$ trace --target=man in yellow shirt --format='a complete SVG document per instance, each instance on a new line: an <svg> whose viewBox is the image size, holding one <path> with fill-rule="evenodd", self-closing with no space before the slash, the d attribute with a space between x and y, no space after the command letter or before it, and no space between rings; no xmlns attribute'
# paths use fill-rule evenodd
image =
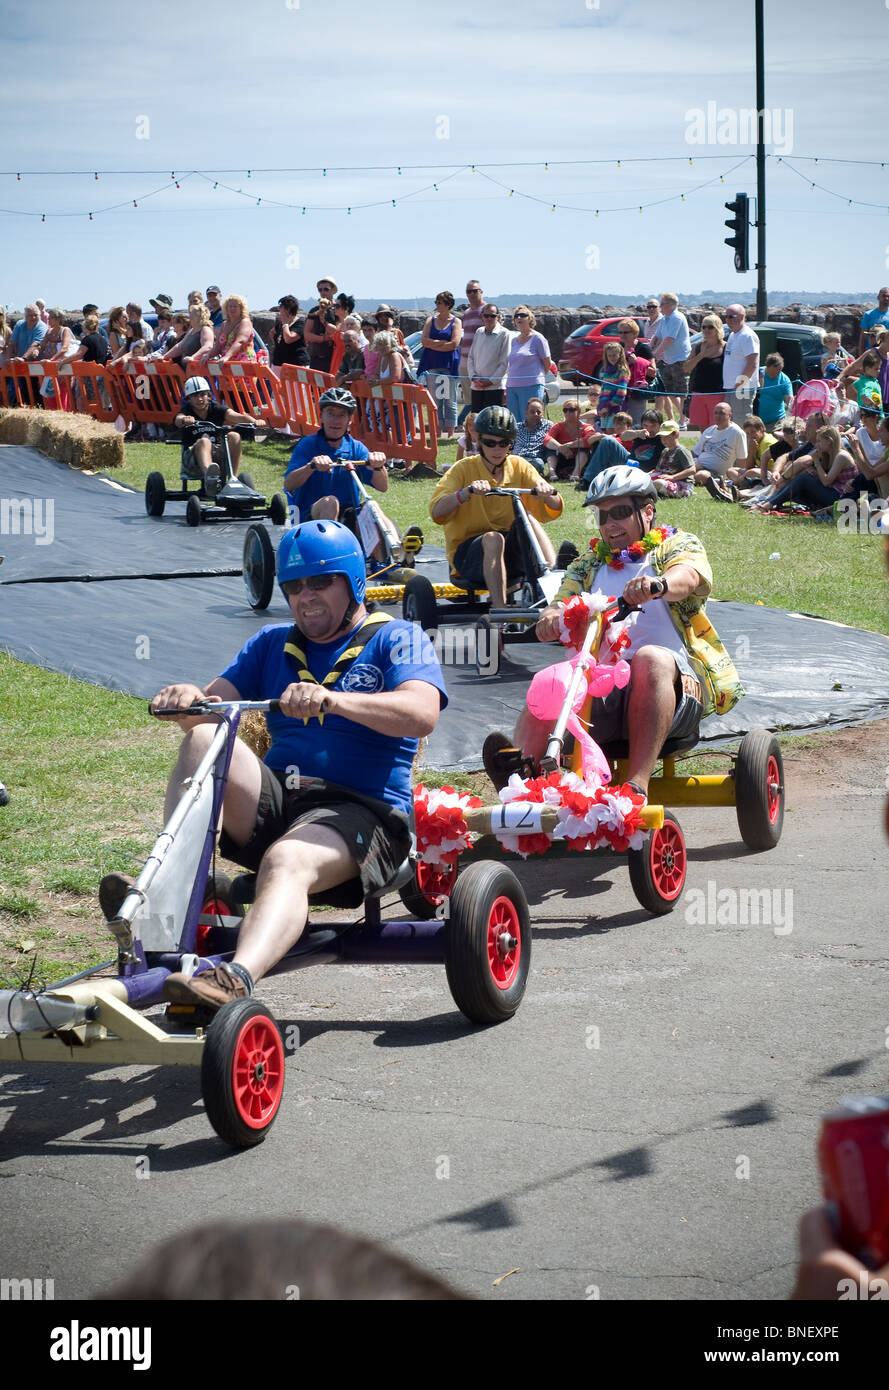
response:
<svg viewBox="0 0 889 1390"><path fill-rule="evenodd" d="M556 554L542 527L562 514L562 498L530 462L509 452L518 432L514 416L503 406L488 406L478 414L475 427L479 442L479 454L466 456L451 467L437 485L429 505L431 518L443 527L449 565L464 583L476 589L488 588L492 607L504 607L508 583L523 577L522 556L511 497L485 496L495 488L533 488L538 495L522 497L528 517L548 566L553 567Z"/></svg>

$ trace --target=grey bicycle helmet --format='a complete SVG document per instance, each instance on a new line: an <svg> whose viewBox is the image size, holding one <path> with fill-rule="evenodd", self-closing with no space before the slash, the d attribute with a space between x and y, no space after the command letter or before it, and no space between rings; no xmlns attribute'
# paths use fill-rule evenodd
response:
<svg viewBox="0 0 889 1390"><path fill-rule="evenodd" d="M511 412L503 406L495 405L483 408L476 418L475 427L476 434L480 436L486 434L506 440L511 446L517 437L517 423Z"/></svg>
<svg viewBox="0 0 889 1390"><path fill-rule="evenodd" d="M326 406L337 406L344 407L351 412L357 408L357 403L352 393L345 388L335 386L328 389L320 396L318 404L319 412Z"/></svg>
<svg viewBox="0 0 889 1390"><path fill-rule="evenodd" d="M657 491L649 475L639 468L621 464L606 469L594 478L591 484L587 501L592 505L597 506L606 500L623 497L635 499L642 505L650 501L656 503L658 499Z"/></svg>

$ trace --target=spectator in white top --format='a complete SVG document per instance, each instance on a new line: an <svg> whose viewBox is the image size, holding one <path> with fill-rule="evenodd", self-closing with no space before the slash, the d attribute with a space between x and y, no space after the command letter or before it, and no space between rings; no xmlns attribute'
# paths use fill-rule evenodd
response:
<svg viewBox="0 0 889 1390"><path fill-rule="evenodd" d="M744 432L732 419L732 408L726 403L720 403L714 410L716 424L706 429L691 450L696 462L695 484L706 486L715 500L734 501L734 492L719 480L735 462L746 460L748 455L747 442Z"/></svg>
<svg viewBox="0 0 889 1390"><path fill-rule="evenodd" d="M652 298L647 301L646 308L648 315L648 320L642 325L641 335L644 340L650 342L653 333L661 317L658 300Z"/></svg>
<svg viewBox="0 0 889 1390"><path fill-rule="evenodd" d="M482 311L485 306L482 288L478 280L467 281L466 290L468 305L462 316L463 335L460 346L461 352L459 370L462 407L457 423L461 426L470 412L478 408L471 403L471 387L469 361L469 354L474 336L482 327ZM497 404L504 403L498 400Z"/></svg>
<svg viewBox="0 0 889 1390"><path fill-rule="evenodd" d="M725 319L731 331L726 342L723 363L723 385L735 424L741 425L752 409L753 398L758 384L760 352L759 339L746 323L746 310L740 304L733 304L726 309Z"/></svg>
<svg viewBox="0 0 889 1390"><path fill-rule="evenodd" d="M471 411L477 413L488 405L505 405L505 384L510 346L510 334L502 324L500 312L496 305L488 303L483 306L481 313L482 329L474 333L473 341L468 356L468 369L471 388Z"/></svg>
<svg viewBox="0 0 889 1390"><path fill-rule="evenodd" d="M665 390L663 410L667 418L681 420L682 401L687 391L688 380L683 365L691 353L690 333L687 319L678 309L678 296L671 292L664 292L660 299L661 317L652 331L649 341Z"/></svg>

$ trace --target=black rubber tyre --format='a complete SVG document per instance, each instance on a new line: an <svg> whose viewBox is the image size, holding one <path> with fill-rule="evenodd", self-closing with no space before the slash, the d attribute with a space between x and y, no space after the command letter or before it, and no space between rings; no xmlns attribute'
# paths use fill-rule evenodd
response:
<svg viewBox="0 0 889 1390"><path fill-rule="evenodd" d="M253 1147L263 1141L280 1105L284 1083L284 1050L277 1024L267 1008L253 999L243 999L224 1004L209 1027L201 1061L201 1091L210 1123L223 1141L235 1148Z"/></svg>
<svg viewBox="0 0 889 1390"><path fill-rule="evenodd" d="M244 917L244 906L238 902L233 890L233 882L229 875L218 871L208 875L207 881L204 893L204 901L202 910L205 914L207 909L215 903L219 905L216 910L227 916Z"/></svg>
<svg viewBox="0 0 889 1390"><path fill-rule="evenodd" d="M664 826L659 830L652 830L643 847L638 850L629 850L627 856L631 886L641 906L655 915L665 915L672 911L684 888L687 869L687 853L683 832L676 817L669 811L664 811Z"/></svg>
<svg viewBox="0 0 889 1390"><path fill-rule="evenodd" d="M767 851L777 846L782 833L785 802L783 759L777 740L765 729L750 730L741 743L734 768L736 809L739 828L744 843L753 851Z"/></svg>
<svg viewBox="0 0 889 1390"><path fill-rule="evenodd" d="M249 526L245 537L242 562L243 575L248 601L255 610L262 610L268 607L274 588L276 572L276 565L274 547L266 527L256 522Z"/></svg>
<svg viewBox="0 0 889 1390"><path fill-rule="evenodd" d="M189 495L186 506L186 521L189 526L194 527L200 526L202 519L202 508L198 496L194 493Z"/></svg>
<svg viewBox="0 0 889 1390"><path fill-rule="evenodd" d="M283 493L279 492L273 495L270 501L269 508L269 517L273 524L279 526L287 526L289 518L289 511L287 499Z"/></svg>
<svg viewBox="0 0 889 1390"><path fill-rule="evenodd" d="M432 920L435 916L437 906L419 891L415 883L405 885L398 891L402 903L410 915L418 920Z"/></svg>
<svg viewBox="0 0 889 1390"><path fill-rule="evenodd" d="M242 470L238 475L238 481L244 486L254 491L256 490L254 480L252 476L249 472Z"/></svg>
<svg viewBox="0 0 889 1390"><path fill-rule="evenodd" d="M437 629L439 624L437 602L433 585L424 576L414 575L407 581L402 601L402 615L405 621L415 622L425 631Z"/></svg>
<svg viewBox="0 0 889 1390"><path fill-rule="evenodd" d="M166 499L166 486L163 474L157 471L149 474L145 488L145 502L147 514L153 517L160 517L164 514Z"/></svg>
<svg viewBox="0 0 889 1390"><path fill-rule="evenodd" d="M450 910L445 933L445 960L448 983L456 1005L472 1022L483 1024L499 1023L512 1017L520 1005L525 990L531 959L531 932L528 906L521 884L508 866L489 861L478 861L460 872L450 898ZM503 941L507 936L514 946Z"/></svg>

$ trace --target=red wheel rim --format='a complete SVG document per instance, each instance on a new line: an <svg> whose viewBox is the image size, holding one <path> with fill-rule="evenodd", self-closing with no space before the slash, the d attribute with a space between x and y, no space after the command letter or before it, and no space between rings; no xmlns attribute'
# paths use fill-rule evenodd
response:
<svg viewBox="0 0 889 1390"><path fill-rule="evenodd" d="M768 815L770 823L775 824L779 816L781 804L781 789L780 784L781 780L778 765L775 756L771 755L768 760L766 777L767 781Z"/></svg>
<svg viewBox="0 0 889 1390"><path fill-rule="evenodd" d="M684 882L686 870L686 848L681 831L675 823L665 819L662 829L653 831L651 838L650 859L652 879L657 892L664 901L672 901L679 896Z"/></svg>
<svg viewBox="0 0 889 1390"><path fill-rule="evenodd" d="M514 903L507 897L503 896L496 899L489 912L487 940L488 963L492 978L498 989L505 990L511 986L518 972L521 955L521 930L519 918Z"/></svg>
<svg viewBox="0 0 889 1390"><path fill-rule="evenodd" d="M239 1117L250 1129L262 1129L271 1122L279 1106L283 1091L284 1054L279 1031L271 1020L260 1015L245 1021L235 1044L232 1066L232 1088L235 1105Z"/></svg>

